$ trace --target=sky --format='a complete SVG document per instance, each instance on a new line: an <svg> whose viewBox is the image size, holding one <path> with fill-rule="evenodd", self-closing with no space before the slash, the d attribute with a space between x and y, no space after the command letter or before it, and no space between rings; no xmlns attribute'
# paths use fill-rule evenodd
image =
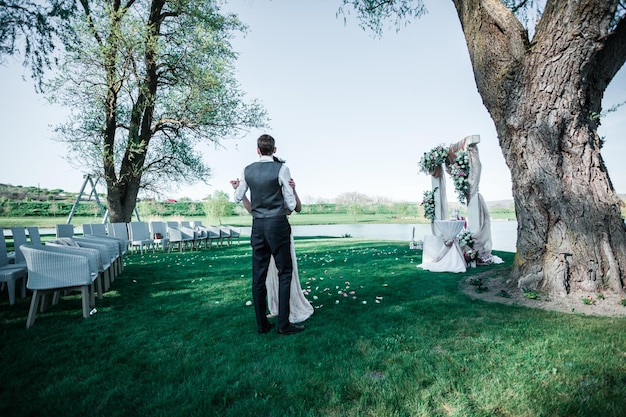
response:
<svg viewBox="0 0 626 417"><path fill-rule="evenodd" d="M398 202L420 202L424 191L432 189L430 176L419 172L418 163L423 154L439 144L450 145L470 135L480 135L479 151L482 164L480 192L487 201L512 199L510 174L499 147L494 125L477 91L462 31L452 1L425 0L429 13L397 31L392 27L378 39L360 28L354 16L348 16L347 22L336 15L340 0L233 0L223 8L236 14L250 28L245 36L237 35L232 44L239 57L235 64L237 78L248 99L258 99L268 111L270 128L261 130L253 129L239 137L224 139L219 147L209 144L197 148L214 173L208 183L174 185L161 198L187 197L198 200L221 190L233 195L229 180L240 177L244 166L257 160L256 140L261 133L269 133L276 139L277 155L286 160L303 202L331 201L340 194L354 192ZM19 59L8 59L0 68L0 134L1 150L0 183L79 192L83 182L83 172L75 169L64 159L65 145L52 140L54 126L64 122L68 110L50 105L34 91L33 84ZM626 147L626 105L603 118L599 133L607 140L602 152L617 193L626 193L626 165L622 162ZM622 68L605 93L603 105L605 109L626 100L626 68ZM448 178L448 199L455 199L452 183Z"/></svg>

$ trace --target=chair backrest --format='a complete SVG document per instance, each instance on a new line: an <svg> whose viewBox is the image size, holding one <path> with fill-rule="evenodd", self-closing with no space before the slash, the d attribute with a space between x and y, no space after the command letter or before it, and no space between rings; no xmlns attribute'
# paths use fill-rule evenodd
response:
<svg viewBox="0 0 626 417"><path fill-rule="evenodd" d="M37 226L29 226L31 227L27 227L30 243L34 245L42 245L39 229Z"/></svg>
<svg viewBox="0 0 626 417"><path fill-rule="evenodd" d="M83 235L88 235L92 234L91 224L83 224L82 227Z"/></svg>
<svg viewBox="0 0 626 417"><path fill-rule="evenodd" d="M199 227L203 227L202 221L195 221L193 222L192 222L194 227L196 228Z"/></svg>
<svg viewBox="0 0 626 417"><path fill-rule="evenodd" d="M151 221L149 225L151 236L153 237L158 233L163 237L167 237L167 228L165 223L161 221Z"/></svg>
<svg viewBox="0 0 626 417"><path fill-rule="evenodd" d="M74 235L74 226L71 224L57 224L56 227L56 236L57 238L62 237L73 237Z"/></svg>
<svg viewBox="0 0 626 417"><path fill-rule="evenodd" d="M131 222L127 224L129 225L130 238L132 241L149 240L151 239L150 234L149 227L148 223L144 222Z"/></svg>
<svg viewBox="0 0 626 417"><path fill-rule="evenodd" d="M179 226L178 222L174 221L167 221L167 223L166 223L168 227L174 228L178 229L179 227Z"/></svg>
<svg viewBox="0 0 626 417"><path fill-rule="evenodd" d="M182 221L180 222L181 226L193 229L193 227L192 227L190 222L188 221Z"/></svg>
<svg viewBox="0 0 626 417"><path fill-rule="evenodd" d="M25 263L25 260L22 251L20 247L23 245L27 244L26 229L23 227L11 227L13 238L16 256L15 261L17 263Z"/></svg>
<svg viewBox="0 0 626 417"><path fill-rule="evenodd" d="M93 223L88 225L84 224L83 227L83 234L85 234L85 226L89 226L89 231L87 234L99 236L107 236L107 231L106 226L102 223Z"/></svg>
<svg viewBox="0 0 626 417"><path fill-rule="evenodd" d="M222 237L231 237L231 229L227 226L218 226Z"/></svg>
<svg viewBox="0 0 626 417"><path fill-rule="evenodd" d="M129 239L129 233L128 228L126 223L108 223L107 225L108 233L109 235L125 239Z"/></svg>
<svg viewBox="0 0 626 417"><path fill-rule="evenodd" d="M6 242L4 235L4 229L0 229L0 266L3 266L8 265L9 262L7 253Z"/></svg>

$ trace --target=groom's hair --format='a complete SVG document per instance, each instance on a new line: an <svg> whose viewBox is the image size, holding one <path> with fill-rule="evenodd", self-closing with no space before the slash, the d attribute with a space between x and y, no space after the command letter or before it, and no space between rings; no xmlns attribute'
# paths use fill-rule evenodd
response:
<svg viewBox="0 0 626 417"><path fill-rule="evenodd" d="M273 155L275 147L275 141L273 137L267 134L263 134L258 138L257 143L258 148L262 155Z"/></svg>

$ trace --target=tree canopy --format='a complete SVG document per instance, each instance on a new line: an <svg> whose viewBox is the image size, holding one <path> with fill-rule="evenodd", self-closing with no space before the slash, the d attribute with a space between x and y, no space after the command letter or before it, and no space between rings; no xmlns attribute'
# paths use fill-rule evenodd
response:
<svg viewBox="0 0 626 417"><path fill-rule="evenodd" d="M193 183L210 177L210 168L195 147L201 143L212 143L218 146L223 139L235 136L244 129L265 126L266 112L256 100L248 101L233 75L236 56L229 43L233 33L247 29L235 16L221 13L215 2L148 0L129 1L122 5L120 1L96 2L81 0L81 13L76 13L70 24L77 35L66 42L67 53L62 57L61 68L46 89L50 98L72 109L71 120L58 128L59 139L69 144L69 158L88 172L103 176L107 183L109 209L116 218L125 219L130 217L139 189L158 190L168 183Z"/></svg>
<svg viewBox="0 0 626 417"><path fill-rule="evenodd" d="M72 15L75 9L75 0L52 0L45 2L22 0L0 0L0 64L5 62L8 56L21 55L23 59L23 64L30 68L33 78L40 87L45 70L50 68L58 55L55 55L56 47L61 43L61 39L68 36L69 27L66 22Z"/></svg>

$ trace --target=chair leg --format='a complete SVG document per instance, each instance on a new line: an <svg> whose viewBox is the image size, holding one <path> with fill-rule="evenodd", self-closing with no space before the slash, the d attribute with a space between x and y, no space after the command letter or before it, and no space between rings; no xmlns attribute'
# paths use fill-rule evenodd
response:
<svg viewBox="0 0 626 417"><path fill-rule="evenodd" d="M103 299L103 289L102 280L99 274L98 277L96 279L96 289L98 293L98 299L101 300Z"/></svg>
<svg viewBox="0 0 626 417"><path fill-rule="evenodd" d="M26 298L26 287L28 276L26 273L21 279L21 284L22 282L21 288L21 292L22 298Z"/></svg>
<svg viewBox="0 0 626 417"><path fill-rule="evenodd" d="M86 285L81 287L81 297L82 301L83 317L88 319L90 310L89 305L90 296L89 291L89 285Z"/></svg>
<svg viewBox="0 0 626 417"><path fill-rule="evenodd" d="M40 312L44 312L47 311L48 307L48 298L47 294L43 293L41 299L41 305ZM60 297L60 291L56 291L53 293L52 300L52 305L54 305L58 304Z"/></svg>
<svg viewBox="0 0 626 417"><path fill-rule="evenodd" d="M12 278L14 277L10 277L10 278L7 282L7 286L9 298L10 305L14 305L15 301L15 283L16 285L15 279Z"/></svg>
<svg viewBox="0 0 626 417"><path fill-rule="evenodd" d="M108 275L106 271L103 271L99 273L99 275L103 282L103 289L105 292L110 290L110 282L108 278Z"/></svg>
<svg viewBox="0 0 626 417"><path fill-rule="evenodd" d="M90 309L95 307L95 294L94 285L92 281L92 284L88 286L89 304Z"/></svg>
<svg viewBox="0 0 626 417"><path fill-rule="evenodd" d="M38 306L41 296L40 292L38 290L34 290L33 293L30 307L27 319L26 326L27 329L31 327L34 323L37 311Z"/></svg>

